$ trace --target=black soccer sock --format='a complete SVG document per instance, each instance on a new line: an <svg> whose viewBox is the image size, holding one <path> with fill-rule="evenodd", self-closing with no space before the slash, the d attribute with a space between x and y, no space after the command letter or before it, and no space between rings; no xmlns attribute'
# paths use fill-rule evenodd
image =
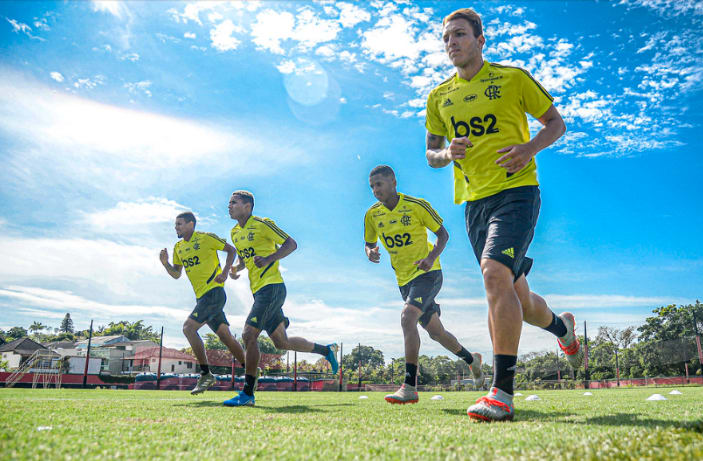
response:
<svg viewBox="0 0 703 461"><path fill-rule="evenodd" d="M204 364L200 364L201 372L202 375L205 375L209 373L209 366L208 364L202 365Z"/></svg>
<svg viewBox="0 0 703 461"><path fill-rule="evenodd" d="M405 379L404 383L413 386L417 385L416 384L417 370L418 366L414 364L408 363L406 363L406 370Z"/></svg>
<svg viewBox="0 0 703 461"><path fill-rule="evenodd" d="M247 374L245 376L245 385L243 389L243 391L246 395L251 396L255 393L254 392L255 377L251 375Z"/></svg>
<svg viewBox="0 0 703 461"><path fill-rule="evenodd" d="M473 362L473 355L462 346L460 351L454 354L456 355L460 358L464 360L470 366Z"/></svg>
<svg viewBox="0 0 703 461"><path fill-rule="evenodd" d="M492 386L502 390L511 395L513 394L513 385L516 367L517 356L497 354L494 357L494 376Z"/></svg>
<svg viewBox="0 0 703 461"><path fill-rule="evenodd" d="M567 329L562 319L556 315L552 312L553 317L551 322L549 326L542 328L547 331L548 331L558 337L561 337L567 334Z"/></svg>
<svg viewBox="0 0 703 461"><path fill-rule="evenodd" d="M329 352L329 347L314 343L312 353L321 354L319 355L326 356Z"/></svg>

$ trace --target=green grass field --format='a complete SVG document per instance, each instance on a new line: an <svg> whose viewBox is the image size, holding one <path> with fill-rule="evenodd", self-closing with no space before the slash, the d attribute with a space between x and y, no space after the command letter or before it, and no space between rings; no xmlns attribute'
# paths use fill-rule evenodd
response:
<svg viewBox="0 0 703 461"><path fill-rule="evenodd" d="M600 460L605 459L703 459L703 388L680 388L684 395L669 395L670 388L646 389L594 390L592 397L583 396L583 391L545 391L523 392L540 396L541 401L524 401L524 397L516 397L516 421L509 423L472 423L465 414L466 406L482 394L474 392L443 392L444 401L429 400L434 393L421 393L418 405L392 406L384 402L382 393L314 393L259 392L255 408L225 408L220 403L233 393L209 392L197 397L178 391L0 389L0 456L3 460L108 459L286 459L508 459ZM668 401L645 401L653 392L667 396Z"/></svg>

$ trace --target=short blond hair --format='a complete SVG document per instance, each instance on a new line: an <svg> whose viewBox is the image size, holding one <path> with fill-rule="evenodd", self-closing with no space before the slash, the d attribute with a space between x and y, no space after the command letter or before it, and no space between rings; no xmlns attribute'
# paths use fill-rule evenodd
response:
<svg viewBox="0 0 703 461"><path fill-rule="evenodd" d="M443 27L450 21L456 19L464 19L468 21L472 27L473 32L475 37L479 37L483 34L481 17L473 10L469 8L463 8L454 11L445 17L443 21Z"/></svg>

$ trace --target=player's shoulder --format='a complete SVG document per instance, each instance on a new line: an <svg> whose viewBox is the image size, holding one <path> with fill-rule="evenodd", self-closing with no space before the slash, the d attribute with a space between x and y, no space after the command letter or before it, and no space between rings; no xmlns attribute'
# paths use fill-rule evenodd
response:
<svg viewBox="0 0 703 461"><path fill-rule="evenodd" d="M431 207L430 203L426 200L422 198L412 196L405 194L402 195L403 200L415 206L419 206L426 207L428 206Z"/></svg>
<svg viewBox="0 0 703 461"><path fill-rule="evenodd" d="M287 238L288 236L271 218L265 217L252 216L252 220L259 226L267 227L271 230L276 234L283 238Z"/></svg>
<svg viewBox="0 0 703 461"><path fill-rule="evenodd" d="M252 220L256 223L260 225L266 225L275 224L275 223L272 218L265 217L261 217L252 215Z"/></svg>
<svg viewBox="0 0 703 461"><path fill-rule="evenodd" d="M423 211L428 213L433 219L441 223L441 218L437 212L428 201L422 198L406 195L402 196L404 202L410 206L415 212L419 212Z"/></svg>
<svg viewBox="0 0 703 461"><path fill-rule="evenodd" d="M366 213L367 214L375 210L379 209L382 205L383 204L379 201L377 201L369 207Z"/></svg>
<svg viewBox="0 0 703 461"><path fill-rule="evenodd" d="M489 62L488 65L491 72L499 75L503 75L507 77L522 79L528 79L537 83L534 78L528 70L522 67Z"/></svg>
<svg viewBox="0 0 703 461"><path fill-rule="evenodd" d="M221 237L214 233L210 232L199 232L198 234L204 237L209 237L214 239L220 242L225 243L226 243L226 240L221 238Z"/></svg>
<svg viewBox="0 0 703 461"><path fill-rule="evenodd" d="M438 96L440 96L454 85L456 73L454 73L432 89L429 94L428 98L432 99Z"/></svg>

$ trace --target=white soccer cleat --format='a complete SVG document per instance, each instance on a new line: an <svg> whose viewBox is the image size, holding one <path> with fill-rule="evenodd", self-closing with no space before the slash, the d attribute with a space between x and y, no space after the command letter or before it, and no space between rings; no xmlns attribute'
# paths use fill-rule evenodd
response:
<svg viewBox="0 0 703 461"><path fill-rule="evenodd" d="M471 366L474 384L475 389L478 390L482 389L485 381L485 375L482 370L482 355L477 352L472 354L474 358L474 360Z"/></svg>
<svg viewBox="0 0 703 461"><path fill-rule="evenodd" d="M209 372L209 373L202 375L198 380L195 387L191 391L191 395L196 395L206 391L208 389L216 382L216 378L213 374Z"/></svg>
<svg viewBox="0 0 703 461"><path fill-rule="evenodd" d="M561 348L570 364L575 370L581 367L583 360L583 350L578 339L575 334L575 320L573 314L565 312L559 315L567 329L567 333L563 336L557 339L559 347Z"/></svg>
<svg viewBox="0 0 703 461"><path fill-rule="evenodd" d="M404 383L395 393L384 396L386 401L392 404L401 404L416 403L419 401L418 394L416 390L415 386L408 385Z"/></svg>

